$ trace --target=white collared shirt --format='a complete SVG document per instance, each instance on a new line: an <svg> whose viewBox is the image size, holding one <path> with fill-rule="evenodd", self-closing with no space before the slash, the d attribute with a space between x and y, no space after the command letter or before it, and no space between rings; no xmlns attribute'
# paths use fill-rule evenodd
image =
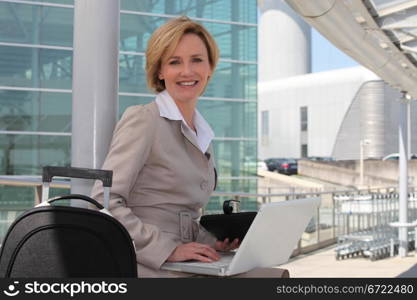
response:
<svg viewBox="0 0 417 300"><path fill-rule="evenodd" d="M160 112L160 116L172 120L182 120L182 123L189 132L194 136L199 147L202 153L206 153L207 150L211 142L214 137L214 133L210 126L196 109L193 117L194 125L196 129L197 133L189 127L173 99L166 90L165 90L156 95L156 103L158 107Z"/></svg>

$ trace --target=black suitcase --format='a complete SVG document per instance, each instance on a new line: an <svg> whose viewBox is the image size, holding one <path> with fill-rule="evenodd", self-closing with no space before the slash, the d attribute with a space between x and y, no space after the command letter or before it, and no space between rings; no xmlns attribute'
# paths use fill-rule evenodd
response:
<svg viewBox="0 0 417 300"><path fill-rule="evenodd" d="M49 192L49 184L54 176L95 179L101 179L105 188L105 205L108 209L109 191L112 181L112 171L59 167L43 167L43 184L42 203L24 213L16 219L10 227L2 243L0 255L0 277L13 278L43 277L48 278L93 277L137 277L136 255L131 237L122 224L108 213L101 204L89 197L76 194L53 198L45 201ZM77 199L86 201L96 206L100 211L85 208L53 205L50 204L65 199Z"/></svg>

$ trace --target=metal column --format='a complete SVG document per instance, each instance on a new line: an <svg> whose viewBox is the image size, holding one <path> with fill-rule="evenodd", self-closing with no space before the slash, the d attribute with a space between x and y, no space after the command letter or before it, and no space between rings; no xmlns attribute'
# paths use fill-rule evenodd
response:
<svg viewBox="0 0 417 300"><path fill-rule="evenodd" d="M76 0L74 10L74 40L73 63L73 84L72 117L71 165L75 167L94 168L101 168L110 144L113 130L117 120L118 104L118 53L120 20L119 22L120 0ZM92 181L72 180L71 193L90 194L92 185Z"/></svg>
<svg viewBox="0 0 417 300"><path fill-rule="evenodd" d="M399 224L406 224L408 221L408 155L408 127L407 123L408 119L409 101L405 92L400 100L399 136ZM407 254L408 248L408 227L399 227L399 255L404 258Z"/></svg>

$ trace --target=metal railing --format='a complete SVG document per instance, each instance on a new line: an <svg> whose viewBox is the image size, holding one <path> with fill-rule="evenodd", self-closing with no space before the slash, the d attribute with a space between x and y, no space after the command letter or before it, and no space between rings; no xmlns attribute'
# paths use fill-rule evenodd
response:
<svg viewBox="0 0 417 300"><path fill-rule="evenodd" d="M397 193L398 187L376 187L358 190L348 189L324 191L315 190L299 192L296 189L292 188L290 193L253 193L231 192L214 192L212 195L219 203L226 199L232 199L246 203L255 201L256 205L255 210L261 205L265 203L280 201L292 201L298 199L309 197L320 197L321 203L307 227L294 251L293 256L306 253L337 243L337 237L346 233L352 233L363 229L354 222L341 222L338 213L338 205L335 199L342 197L354 198L363 195L379 195ZM26 177L0 176L0 185L9 185L16 186L33 187L35 190L34 204L38 202L41 197L41 179L34 177ZM50 186L62 189L70 189L70 181L54 180ZM5 211L0 211L0 216L3 227L7 226L7 223L13 220L4 220L5 215ZM5 228L0 228L0 235L5 234ZM16 217L16 212L10 212L10 217ZM410 187L410 192L414 193L416 188ZM208 212L203 210L203 213L212 213L217 211ZM266 190L272 191L271 188Z"/></svg>
<svg viewBox="0 0 417 300"><path fill-rule="evenodd" d="M391 214L389 219L387 214L382 214L374 216L370 216L372 224L368 220L368 225L360 225L364 223L360 217L341 214L339 199L345 198L350 199L356 199L368 196L374 199L384 199L391 195L398 194L398 187L368 187L370 188L355 190L351 189L324 191L310 191L298 192L294 189L291 193L246 193L224 192L214 192L213 196L232 199L239 201L250 198L256 200L258 207L265 203L280 201L290 201L303 198L312 197L317 197L321 198L321 204L312 218L294 251L293 256L310 252L337 243L339 237L345 235L362 231L371 230L372 226L382 227L386 222L395 220L396 214ZM409 188L410 194L415 192L414 186ZM374 205L380 206L385 204L375 202Z"/></svg>

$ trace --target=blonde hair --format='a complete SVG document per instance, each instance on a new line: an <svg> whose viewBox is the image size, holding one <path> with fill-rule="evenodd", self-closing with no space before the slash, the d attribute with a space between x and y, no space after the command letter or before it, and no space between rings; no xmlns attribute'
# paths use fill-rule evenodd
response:
<svg viewBox="0 0 417 300"><path fill-rule="evenodd" d="M159 79L159 74L162 63L164 59L172 55L183 35L191 33L199 36L204 43L207 49L209 62L213 72L218 62L219 52L216 42L207 30L200 24L192 20L185 16L182 16L169 21L160 27L153 33L148 42L146 53L146 70L148 87L155 92L162 92L165 88L164 80Z"/></svg>

